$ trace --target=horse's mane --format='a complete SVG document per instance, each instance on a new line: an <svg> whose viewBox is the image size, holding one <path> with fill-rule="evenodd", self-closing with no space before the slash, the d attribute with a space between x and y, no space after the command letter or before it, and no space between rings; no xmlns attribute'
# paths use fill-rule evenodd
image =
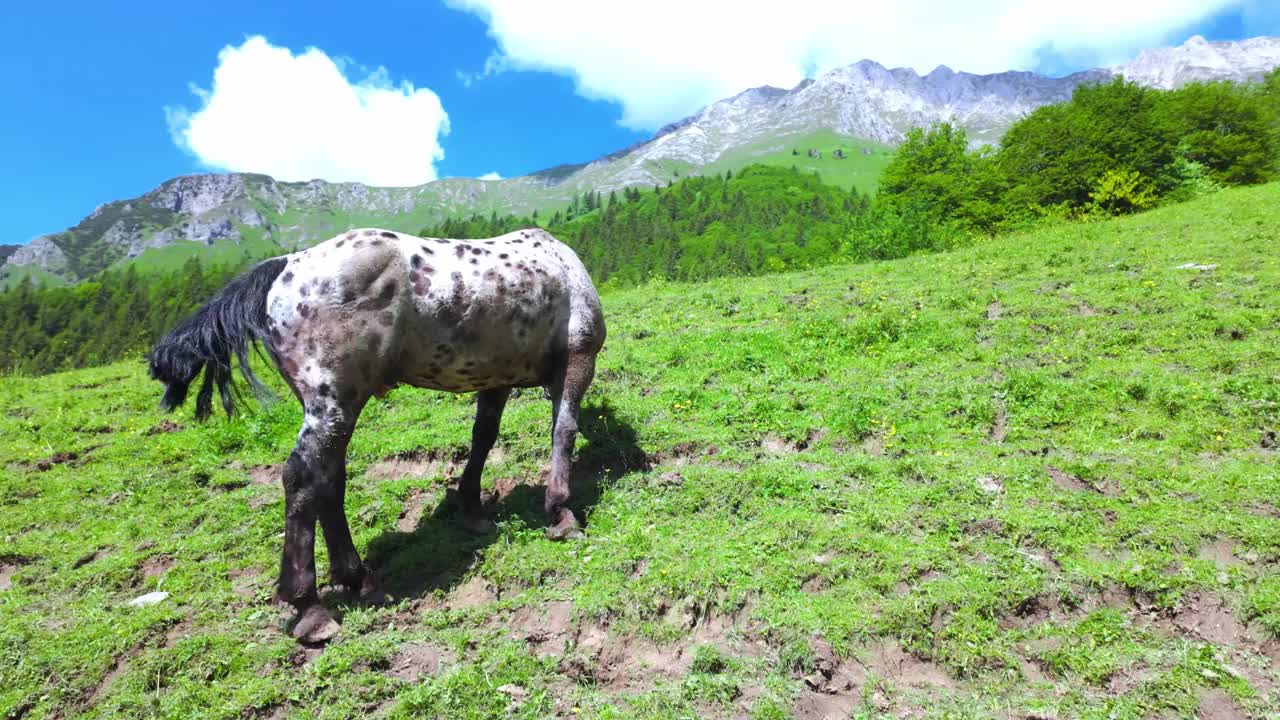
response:
<svg viewBox="0 0 1280 720"><path fill-rule="evenodd" d="M274 358L274 349L271 342L266 309L267 293L288 262L284 257L277 257L262 262L226 285L209 302L167 334L149 354L151 376L167 385L161 404L162 409L170 410L183 405L190 385L204 368L204 379L196 399L196 417L202 421L211 415L212 393L216 384L224 411L230 416L243 400L232 382L231 360L234 356L246 381L257 395L262 396L265 388L250 368L249 347L260 341Z"/></svg>

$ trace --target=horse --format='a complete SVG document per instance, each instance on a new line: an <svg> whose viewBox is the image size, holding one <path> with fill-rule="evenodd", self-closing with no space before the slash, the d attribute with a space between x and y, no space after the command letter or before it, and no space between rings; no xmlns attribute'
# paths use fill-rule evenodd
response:
<svg viewBox="0 0 1280 720"><path fill-rule="evenodd" d="M263 385L250 368L250 348L263 348L304 409L303 422L281 475L285 494L285 530L277 597L297 610L293 636L308 645L325 642L340 630L333 614L318 601L314 557L315 527L318 520L330 557L330 581L361 603L386 601L377 580L354 548L344 509L346 449L365 403L399 384L457 393L476 392L476 409L470 455L458 486L463 526L480 534L495 528L481 507L480 481L487 454L495 443L504 407L513 388L546 387L552 404L550 468L546 488L547 537L558 540L581 536L577 519L569 507L569 477L581 401L593 378L596 357L607 337L600 300L586 269L574 251L540 228L530 228L487 239L424 238L378 228L351 230L305 250L264 260L227 284L209 302L165 335L149 354L150 376L166 386L160 404L166 412L180 407L201 371L205 372L194 405L198 420L210 417L215 387L229 418L244 399L232 376L233 358L248 385L261 397Z"/></svg>

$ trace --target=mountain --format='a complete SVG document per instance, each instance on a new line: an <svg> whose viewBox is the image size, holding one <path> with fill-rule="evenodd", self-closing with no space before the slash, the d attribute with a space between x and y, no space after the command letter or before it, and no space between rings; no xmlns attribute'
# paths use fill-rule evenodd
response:
<svg viewBox="0 0 1280 720"><path fill-rule="evenodd" d="M693 115L659 130L653 138L585 164L567 165L497 182L452 177L415 187L379 188L353 183L283 183L263 175L237 173L193 175L173 179L141 197L104 204L72 229L38 238L15 250L0 250L0 285L27 275L55 282L77 281L113 265L139 258L153 265L174 264L196 253L220 257L292 251L358 225L384 226L413 231L448 217L477 212L528 214L563 207L580 193L662 183L686 175L737 169L752 162L796 163L868 189L887 158L887 146L900 142L909 128L949 120L965 127L974 144L995 143L1011 124L1039 106L1068 100L1077 86L1121 75L1148 86L1167 89L1198 80L1251 80L1280 64L1280 38L1264 37L1235 42L1209 42L1197 36L1178 47L1146 50L1128 64L1055 78L1022 71L979 75L939 67L922 76L908 68L887 68L868 59L830 71L787 90L765 86L751 89L712 104ZM806 154L793 159L793 151L823 147L844 149L837 163L829 155L815 167Z"/></svg>

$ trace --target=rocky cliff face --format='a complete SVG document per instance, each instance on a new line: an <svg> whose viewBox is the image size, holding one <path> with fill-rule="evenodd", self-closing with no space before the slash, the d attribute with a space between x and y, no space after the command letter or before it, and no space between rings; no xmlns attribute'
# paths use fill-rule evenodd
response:
<svg viewBox="0 0 1280 720"><path fill-rule="evenodd" d="M890 69L868 60L828 72L788 90L770 87L754 88L713 104L694 115L659 130L652 139L585 164L563 166L517 178L490 182L453 178L409 188L377 188L354 183L287 183L254 174L213 174L176 177L138 199L103 204L73 229L40 238L7 254L0 248L0 283L9 269L32 265L73 282L123 259L135 257L148 249L180 242L216 243L266 240L285 252L317 242L356 225L376 225L414 230L452 215L473 212L528 213L534 209L566 204L575 193L667 182L677 167L693 171L752 143L824 129L859 138L897 144L909 128L949 120L965 127L974 144L994 143L1013 122L1038 107L1067 100L1079 84L1107 80L1118 74L1152 87L1171 88L1196 80L1250 80L1280 65L1280 38L1258 38L1237 42L1208 42L1197 36L1178 47L1146 50L1128 64L1055 78L1020 71L978 76L941 66L922 76L907 68Z"/></svg>

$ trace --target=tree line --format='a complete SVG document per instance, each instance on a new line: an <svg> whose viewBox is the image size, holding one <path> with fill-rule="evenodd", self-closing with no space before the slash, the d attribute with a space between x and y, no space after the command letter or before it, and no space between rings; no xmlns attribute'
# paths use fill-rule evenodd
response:
<svg viewBox="0 0 1280 720"><path fill-rule="evenodd" d="M1122 79L1079 87L1068 102L1042 107L1014 124L995 149L969 150L964 130L947 124L911 131L882 176L878 201L898 215L923 214L930 225L952 232L998 233L1046 219L1081 219L1134 212L1211 193L1225 186L1254 184L1275 180L1280 174L1280 72L1277 68L1257 83L1212 82L1191 84L1169 91L1146 88Z"/></svg>
<svg viewBox="0 0 1280 720"><path fill-rule="evenodd" d="M735 174L688 178L660 186L575 194L571 203L548 218L489 215L456 218L428 228L404 228L424 236L481 238L539 224L573 247L602 288L632 286L656 278L691 280L775 272L845 261L894 258L915 252L939 250L1031 224L1127 213L1211 193L1224 186L1266 182L1280 176L1280 73L1277 69L1256 84L1196 83L1171 91L1146 89L1122 79L1078 88L1069 102L1040 108L1013 125L996 148L970 149L964 130L948 124L911 130L883 173L876 196L824 184L818 176L786 168L751 166ZM207 267L196 257L175 273L111 270L77 286L47 287L24 280L0 296L0 372L45 373L140 356L157 338L200 305L255 258L245 257L235 263Z"/></svg>

